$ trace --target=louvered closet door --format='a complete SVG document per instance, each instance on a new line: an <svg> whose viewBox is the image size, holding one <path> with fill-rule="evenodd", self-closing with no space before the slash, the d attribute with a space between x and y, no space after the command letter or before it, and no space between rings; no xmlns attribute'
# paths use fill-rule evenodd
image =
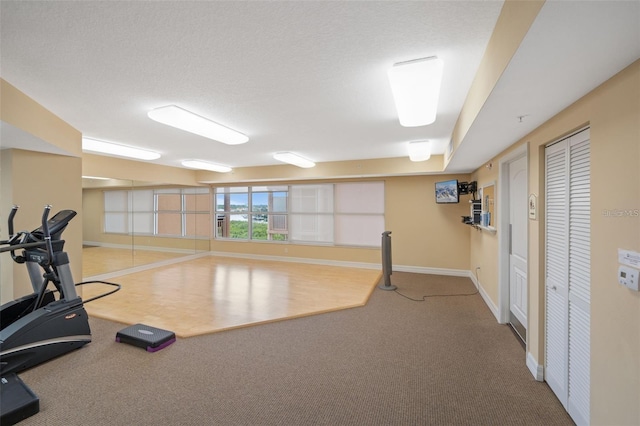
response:
<svg viewBox="0 0 640 426"><path fill-rule="evenodd" d="M546 295L546 310L545 379L562 403L566 408L568 373L567 347L568 337L568 317L567 313L568 287L567 281L568 269L568 208L566 199L567 189L567 171L568 167L566 149L567 143L563 141L546 148L546 263L545 267L546 273L545 291Z"/></svg>
<svg viewBox="0 0 640 426"><path fill-rule="evenodd" d="M545 378L576 423L580 425L589 423L590 366L590 160L589 131L586 130L546 148L546 299Z"/></svg>

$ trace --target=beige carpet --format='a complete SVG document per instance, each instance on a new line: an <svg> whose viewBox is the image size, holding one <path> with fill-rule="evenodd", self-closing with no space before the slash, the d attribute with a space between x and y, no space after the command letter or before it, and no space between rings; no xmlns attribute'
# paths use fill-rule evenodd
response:
<svg viewBox="0 0 640 426"><path fill-rule="evenodd" d="M422 302L414 302L393 292L375 290L366 306L340 311L184 339L156 353L150 353L132 346L114 342L115 333L125 325L101 319L91 319L94 341L86 347L20 374L21 378L41 397L41 412L24 421L24 425L437 425L571 425L572 421L546 384L535 381L525 365L525 353L508 327L497 323L479 295L431 297ZM431 294L474 293L470 279L395 273L391 279L402 291L416 298Z"/></svg>

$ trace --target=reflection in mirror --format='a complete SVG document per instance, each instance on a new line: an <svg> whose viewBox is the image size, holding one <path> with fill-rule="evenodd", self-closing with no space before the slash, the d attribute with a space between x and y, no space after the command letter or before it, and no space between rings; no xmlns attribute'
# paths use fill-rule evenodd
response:
<svg viewBox="0 0 640 426"><path fill-rule="evenodd" d="M83 274L84 278L168 260L209 250L211 227L211 200L208 187L189 187L168 185L152 182L141 182L115 179L101 180L94 178L83 178Z"/></svg>
<svg viewBox="0 0 640 426"><path fill-rule="evenodd" d="M495 185L492 181L491 183L486 185L482 187L480 191L481 201L481 226L488 228L495 229L496 218L495 215Z"/></svg>

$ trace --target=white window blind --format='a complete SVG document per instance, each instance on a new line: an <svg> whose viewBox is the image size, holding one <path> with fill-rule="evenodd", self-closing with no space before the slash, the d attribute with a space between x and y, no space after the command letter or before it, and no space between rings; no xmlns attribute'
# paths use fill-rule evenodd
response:
<svg viewBox="0 0 640 426"><path fill-rule="evenodd" d="M189 188L185 189L167 188L154 189L110 190L104 192L104 214L105 222L104 231L108 233L119 233L145 235L166 235L182 237L201 237L206 238L210 237L211 219L210 215L211 207L211 200L209 194L209 188Z"/></svg>
<svg viewBox="0 0 640 426"><path fill-rule="evenodd" d="M384 182L358 182L327 184L302 184L276 187L268 186L243 187L240 194L237 188L216 188L217 237L224 238L260 239L284 241L369 247L379 247L381 235L384 230ZM249 232L239 213L251 213L252 218L248 224ZM263 233L261 229L266 219L268 224L267 233Z"/></svg>
<svg viewBox="0 0 640 426"><path fill-rule="evenodd" d="M122 190L118 191L104 191L104 206L105 214L104 231L108 233L128 233L131 227L129 214L130 196L129 191Z"/></svg>
<svg viewBox="0 0 640 426"><path fill-rule="evenodd" d="M289 223L290 229L290 241L330 243L333 243L333 185L329 184L321 184L319 185L294 185L290 187L290 219Z"/></svg>
<svg viewBox="0 0 640 426"><path fill-rule="evenodd" d="M139 234L154 234L154 194L153 190L134 190L130 191L132 195L132 202L131 209L133 220L133 227L132 232Z"/></svg>
<svg viewBox="0 0 640 426"><path fill-rule="evenodd" d="M368 246L379 246L381 241L381 235L384 230L384 182L359 182L357 183L341 183L335 185L335 243L341 245Z"/></svg>

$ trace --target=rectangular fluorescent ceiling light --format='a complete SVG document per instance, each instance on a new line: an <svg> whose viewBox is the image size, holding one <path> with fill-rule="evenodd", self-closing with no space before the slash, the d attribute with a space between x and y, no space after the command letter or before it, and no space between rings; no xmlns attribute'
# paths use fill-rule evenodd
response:
<svg viewBox="0 0 640 426"><path fill-rule="evenodd" d="M230 145L242 144L247 142L249 138L243 134L198 115L174 105L167 106L154 109L148 112L149 118L161 123L192 133Z"/></svg>
<svg viewBox="0 0 640 426"><path fill-rule="evenodd" d="M294 165L303 168L311 168L315 166L315 163L302 157L290 152L280 152L273 155L273 158L279 161Z"/></svg>
<svg viewBox="0 0 640 426"><path fill-rule="evenodd" d="M96 140L88 138L82 138L82 150L91 152L135 159L140 160L154 160L160 158L160 154L156 152L113 143Z"/></svg>
<svg viewBox="0 0 640 426"><path fill-rule="evenodd" d="M421 141L415 141L409 142L409 148L408 146L409 156L410 160L416 162L425 161L429 159L431 155L431 142L426 140Z"/></svg>
<svg viewBox="0 0 640 426"><path fill-rule="evenodd" d="M233 169L227 166L226 166L208 162L199 160L184 160L180 163L185 167L216 172L225 173L229 172Z"/></svg>
<svg viewBox="0 0 640 426"><path fill-rule="evenodd" d="M84 176L83 174L82 178L85 179L102 180L110 180L110 178L106 177L88 176Z"/></svg>
<svg viewBox="0 0 640 426"><path fill-rule="evenodd" d="M413 127L427 125L435 122L442 76L443 65L441 60L434 56L394 64L388 72L389 79L400 123L403 127Z"/></svg>

